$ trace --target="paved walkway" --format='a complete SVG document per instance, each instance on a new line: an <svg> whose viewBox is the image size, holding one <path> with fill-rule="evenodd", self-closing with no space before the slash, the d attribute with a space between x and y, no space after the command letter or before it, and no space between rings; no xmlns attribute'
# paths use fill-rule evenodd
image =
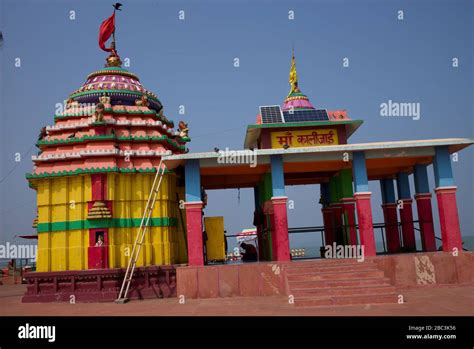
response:
<svg viewBox="0 0 474 349"><path fill-rule="evenodd" d="M106 316L135 315L168 316L179 315L183 316L192 315L220 315L224 316L265 315L321 315L357 316L384 315L399 316L432 315L436 316L463 315L474 316L474 285L464 286L436 287L417 289L402 292L407 303L402 304L362 305L305 308L289 305L286 297L275 296L271 297L230 298L187 300L185 304L179 304L178 298L154 300L133 301L123 305L111 303L79 303L75 304L63 303L22 304L21 298L25 290L25 285L2 285L0 289L0 316L12 315L17 316L63 315L101 315Z"/></svg>

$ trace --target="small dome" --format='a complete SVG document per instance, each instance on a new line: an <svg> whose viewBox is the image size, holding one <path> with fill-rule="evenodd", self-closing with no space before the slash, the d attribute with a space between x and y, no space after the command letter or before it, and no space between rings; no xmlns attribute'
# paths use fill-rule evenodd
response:
<svg viewBox="0 0 474 349"><path fill-rule="evenodd" d="M162 109L162 105L157 96L152 92L146 89L140 82L139 78L134 74L123 68L115 66L110 66L89 74L85 82L82 87L72 93L69 98L80 103L97 103L100 96L107 96L111 97L112 104L135 105L135 100L140 98L144 95L146 95L151 108L158 112Z"/></svg>
<svg viewBox="0 0 474 349"><path fill-rule="evenodd" d="M282 107L283 112L284 111L302 109L315 109L309 100L308 97L299 91L298 92L294 91L296 92L291 92L286 98Z"/></svg>

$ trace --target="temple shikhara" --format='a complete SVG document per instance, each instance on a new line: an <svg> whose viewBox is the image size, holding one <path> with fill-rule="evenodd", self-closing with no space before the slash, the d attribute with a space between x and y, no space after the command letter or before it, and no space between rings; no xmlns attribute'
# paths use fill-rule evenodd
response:
<svg viewBox="0 0 474 349"><path fill-rule="evenodd" d="M454 284L474 281L474 255L463 248L456 201L456 188L451 163L451 155L473 144L474 140L457 138L350 144L349 138L363 124L362 120L352 118L345 109L328 110L313 104L300 88L294 52L291 60L288 95L273 105L261 106L254 123L248 125L243 149L234 152L238 157L253 156L256 161L252 164L218 160L224 155L219 151L199 153L188 152L189 132L186 122L174 123L165 113L160 98L142 85L152 83L123 68L115 46L115 13L100 26L99 46L109 53L104 67L88 75L81 87L69 95L63 112L55 115L51 125L42 128L37 144L40 152L32 158L34 170L26 176L30 186L37 194L37 216L33 222L38 234L37 271L26 275L28 286L23 302L69 301L71 294L79 301L112 301L119 299L175 297L204 298L241 296L294 295L295 305L306 306L337 304L397 302L398 289L436 284ZM223 217L212 217L212 212L204 212L208 191L229 188L254 188L254 217L241 217L255 227L256 260L229 263L225 250ZM308 216L321 214L324 225L312 230L321 234L321 256L304 261L291 254L289 235L286 186L319 184L321 212L308 212ZM324 253L327 246L363 247L364 260L329 258ZM382 194L382 207L374 207L368 181L378 181ZM383 210L384 222L374 227L372 210ZM383 250L376 249L375 229L382 231ZM434 171L435 188L429 186L428 171ZM440 226L435 226L433 216L438 214ZM111 47L104 45L111 36ZM410 187L410 177L414 178L414 187ZM438 211L433 210L435 199Z"/></svg>
<svg viewBox="0 0 474 349"><path fill-rule="evenodd" d="M162 155L184 153L189 139L174 128L173 122L167 119L163 112L163 107L155 94L144 87L137 76L121 67L118 56L112 55L107 60L106 67L90 74L83 85L69 96L64 112L55 116L54 125L46 126L38 142L39 154L33 157L34 171L27 176L31 187L37 191L38 218L36 224L39 238L37 270L41 272L91 269L98 268L114 268L126 266L126 257L121 250L125 245L133 243L135 227L140 225L150 186ZM177 206L178 180L175 173L167 173L164 178L163 186L151 220L150 231L138 265L179 263L178 235L175 231L178 219Z"/></svg>

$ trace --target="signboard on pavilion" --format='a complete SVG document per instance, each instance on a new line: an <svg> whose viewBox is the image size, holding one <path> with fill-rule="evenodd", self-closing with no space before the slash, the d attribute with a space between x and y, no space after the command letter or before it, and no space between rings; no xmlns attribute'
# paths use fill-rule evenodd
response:
<svg viewBox="0 0 474 349"><path fill-rule="evenodd" d="M334 145L338 145L337 129L307 129L305 130L298 130L275 132L271 132L271 144L272 148L284 148L285 146L294 147L310 147Z"/></svg>

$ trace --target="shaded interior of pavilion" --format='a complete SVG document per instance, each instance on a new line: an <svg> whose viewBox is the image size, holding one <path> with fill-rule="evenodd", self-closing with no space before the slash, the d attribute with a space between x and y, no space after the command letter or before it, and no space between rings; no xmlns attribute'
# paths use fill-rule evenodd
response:
<svg viewBox="0 0 474 349"><path fill-rule="evenodd" d="M188 244L190 265L201 262L192 259L192 245L199 248L194 252L199 256L203 244L195 230L202 230L202 223L196 222L202 218L193 218L193 211L203 215L201 193L212 190L250 188L254 191L254 216L242 218L255 224L256 229L259 260L270 260L283 261L292 259L289 241L292 234L310 233L320 235L321 254L310 257L324 257L324 245L364 245L366 255L435 251L440 244L445 251L450 251L454 248L463 249L455 199L455 191L449 154L460 150L469 144L444 143L428 145L421 144L411 147L403 142L388 142L394 145L387 148L381 143L373 143L364 150L364 144L340 146L324 149L312 149L292 151L278 150L257 150L256 164L219 162L218 154L202 153L173 156L164 161L169 168L183 167L186 179L186 209ZM323 226L288 226L288 199L285 188L300 185L319 185L321 196L319 200ZM436 193L441 225L441 236L435 236L432 203L432 191ZM368 181L375 181L380 187L382 207L374 207L368 187ZM383 221L374 223L372 210L383 210ZM436 188L429 188L428 171L434 171ZM376 248L376 233L383 242ZM414 187L410 186L410 177L413 177ZM242 153L250 150L236 151L237 156ZM422 242L417 249L417 240ZM418 219L414 219L414 211Z"/></svg>

